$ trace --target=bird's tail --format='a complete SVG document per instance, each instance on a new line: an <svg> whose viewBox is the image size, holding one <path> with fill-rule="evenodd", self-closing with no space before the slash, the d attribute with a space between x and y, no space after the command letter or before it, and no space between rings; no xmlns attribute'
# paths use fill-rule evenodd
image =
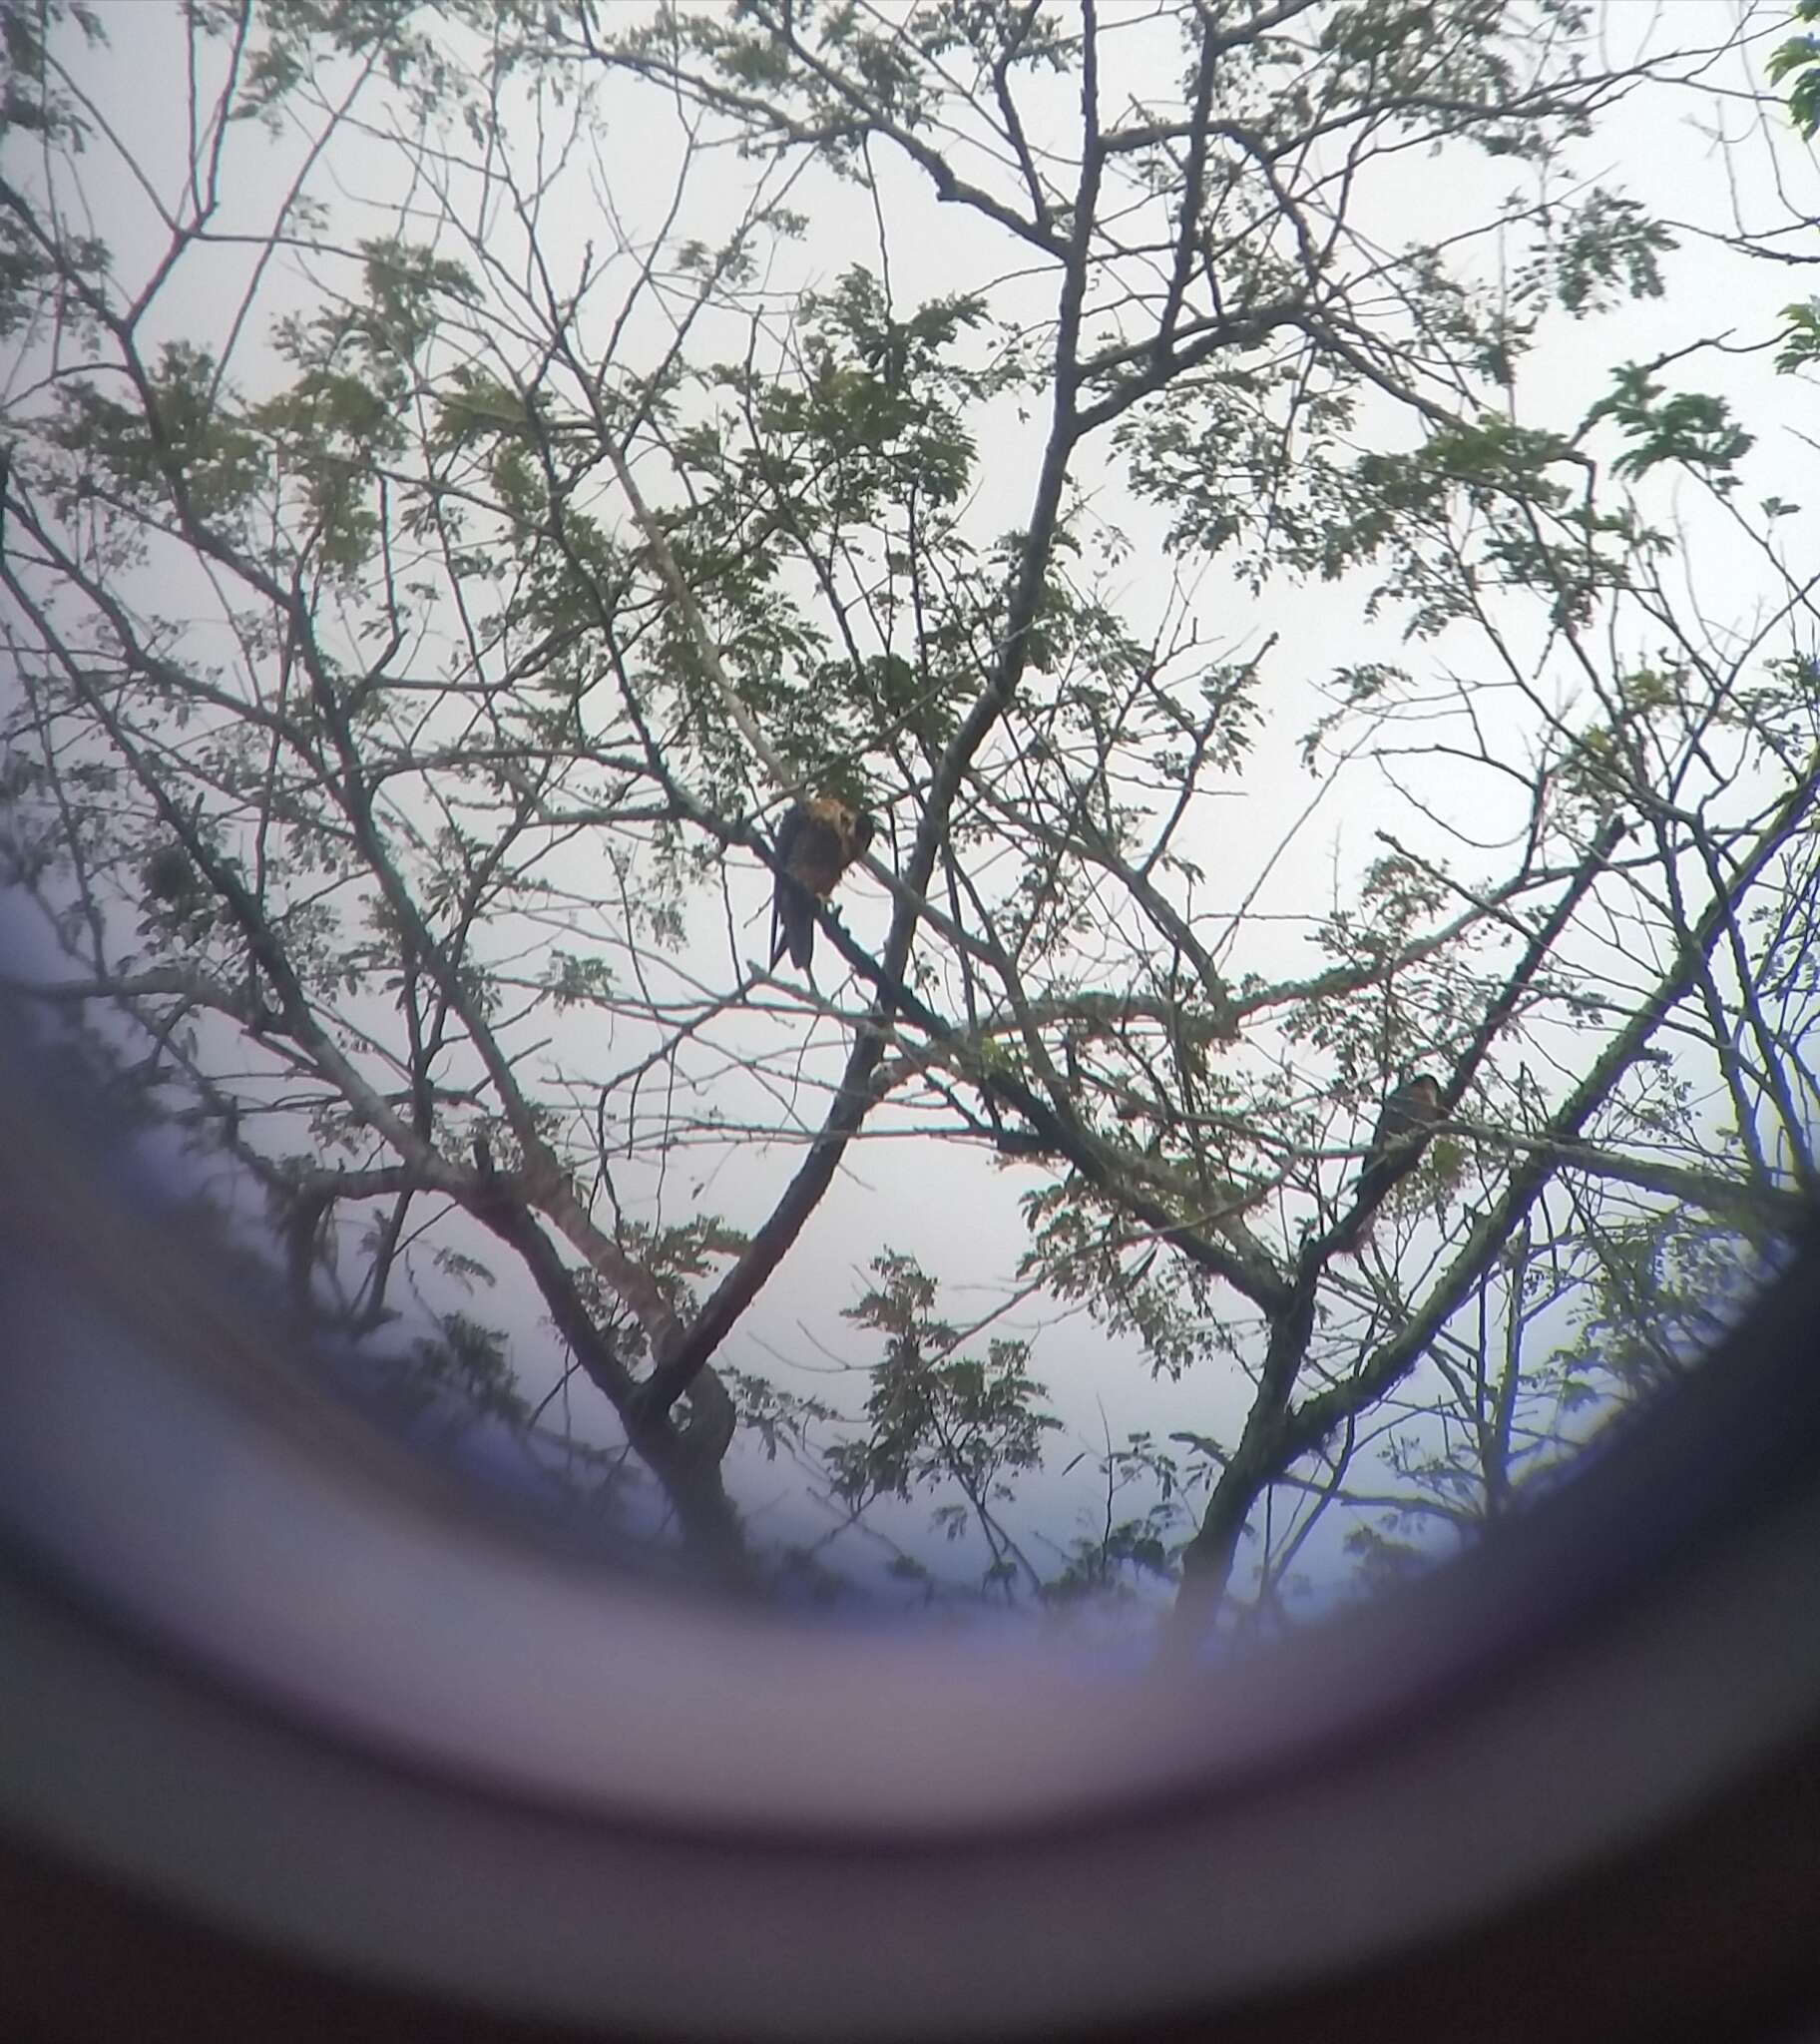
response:
<svg viewBox="0 0 1820 2044"><path fill-rule="evenodd" d="M773 899L771 966L773 970L786 952L795 968L806 972L811 965L815 924L815 902L807 889L787 875L779 875Z"/></svg>
<svg viewBox="0 0 1820 2044"><path fill-rule="evenodd" d="M1357 1259L1370 1244L1378 1217L1374 1209L1359 1213L1345 1233L1334 1245L1334 1255L1344 1258Z"/></svg>
<svg viewBox="0 0 1820 2044"><path fill-rule="evenodd" d="M1346 1256L1357 1256L1369 1242L1380 1205L1394 1180L1378 1166L1367 1166L1354 1189L1351 1221L1335 1244L1336 1253Z"/></svg>

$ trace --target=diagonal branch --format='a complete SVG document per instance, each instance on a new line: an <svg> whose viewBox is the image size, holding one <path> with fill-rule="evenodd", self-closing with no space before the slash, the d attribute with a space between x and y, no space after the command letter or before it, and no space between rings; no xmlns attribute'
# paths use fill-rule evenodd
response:
<svg viewBox="0 0 1820 2044"><path fill-rule="evenodd" d="M1803 826L1820 794L1819 763L1783 800L1750 853L1703 911L1679 960L1565 1101L1545 1132L1546 1141L1517 1166L1503 1196L1478 1224L1418 1311L1349 1377L1289 1408L1285 1401L1312 1326L1313 1293L1298 1282L1298 1307L1273 1329L1264 1388L1280 1390L1282 1403L1267 1411L1262 1390L1229 1466L1218 1481L1199 1529L1183 1553L1183 1579L1175 1610L1176 1646L1185 1646L1207 1624L1223 1595L1238 1537L1256 1496L1343 1423L1378 1402L1422 1358L1456 1309L1467 1299L1563 1164L1558 1152L1573 1147L1586 1123L1689 991L1744 895L1788 840ZM1464 1064L1449 1091L1449 1107L1464 1087ZM1286 1371L1286 1381L1270 1384L1272 1365Z"/></svg>

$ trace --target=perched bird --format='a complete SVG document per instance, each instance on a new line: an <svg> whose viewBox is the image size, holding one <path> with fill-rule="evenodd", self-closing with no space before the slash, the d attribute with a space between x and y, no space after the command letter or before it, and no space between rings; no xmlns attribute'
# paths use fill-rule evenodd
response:
<svg viewBox="0 0 1820 2044"><path fill-rule="evenodd" d="M1364 1242L1377 1207L1394 1184L1408 1171L1427 1140L1428 1132L1441 1117L1442 1085L1432 1074L1418 1072L1404 1079L1387 1097L1373 1132L1363 1168L1354 1193L1357 1221L1341 1247L1352 1250Z"/></svg>
<svg viewBox="0 0 1820 2044"><path fill-rule="evenodd" d="M1397 1151L1405 1150L1441 1117L1442 1084L1430 1073L1416 1073L1402 1082L1386 1099L1369 1146L1366 1162L1367 1173Z"/></svg>
<svg viewBox="0 0 1820 2044"><path fill-rule="evenodd" d="M877 827L873 816L836 797L818 796L793 805L780 824L775 842L779 867L773 896L771 964L774 968L787 950L792 964L806 972L812 960L817 901L827 901L846 869L865 852Z"/></svg>

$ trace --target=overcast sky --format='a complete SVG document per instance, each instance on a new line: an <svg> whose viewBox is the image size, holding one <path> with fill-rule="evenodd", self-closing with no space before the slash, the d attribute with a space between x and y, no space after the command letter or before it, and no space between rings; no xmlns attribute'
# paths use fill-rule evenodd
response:
<svg viewBox="0 0 1820 2044"><path fill-rule="evenodd" d="M965 1322L999 1302L1027 1240L1016 1198L1044 1175L894 1133L902 1119L887 1109L787 1262L726 1344L723 1361L858 1410L876 1343L840 1320L881 1246L909 1252L943 1281L943 1312ZM1211 921L1244 903L1285 824L1323 791L1299 762L1300 738L1325 706L1318 687L1342 661L1404 654L1391 627L1360 625L1365 578L1311 591L1279 584L1255 598L1215 568L1188 585L1188 608L1212 652L1231 659L1277 639L1266 666L1268 723L1255 758L1184 846L1208 874L1195 916ZM994 1331L1024 1333L1071 1442L1025 1483L1013 1526L1066 1535L1072 1515L1098 1510L1099 1479L1090 1460L1064 1475L1076 1444L1093 1451L1133 1430L1226 1432L1243 1413L1250 1386L1205 1366L1181 1386L1151 1380L1134 1344L1116 1342L1088 1319L1037 1298L1012 1308ZM1523 403L1539 424L1569 418L1604 392L1609 365L1684 345L1693 330L1758 344L1796 287L1777 265L1724 262L1693 243L1667 260L1668 294L1555 333L1524 372ZM87 74L120 148L98 145L84 162L85 189L129 286L147 183L169 193L182 179L185 45L172 8L119 0L101 9L113 47ZM1770 157L1747 140L1725 174L1698 123L1719 118L1712 106L1649 92L1620 106L1580 157L1584 175L1630 189L1656 214L1730 231L1732 203L1752 226L1778 217ZM1270 873L1225 963L1234 976L1297 977L1312 965L1305 920L1344 900L1383 813L1382 783L1368 770L1346 775ZM573 274L600 234L600 180L636 242L660 228L681 136L657 96L619 85L605 93L598 160L578 162L563 202L546 205L541 238L553 273ZM900 304L1001 279L1007 247L964 210L934 208L908 172L876 154L892 287ZM1728 394L1762 441L1749 467L1750 493L1802 499L1810 479L1812 408L1761 352L1699 355L1686 380ZM674 1161L664 1184L632 1173L619 1189L632 1209L675 1220L705 1205L738 1227L762 1220L797 1159L787 1146L736 1143ZM806 244L781 252L769 281L779 300L881 256L871 197L815 171L791 197L817 224ZM1411 156L1387 183L1396 209L1375 223L1381 240L1429 238L1451 218L1479 218L1514 172L1486 159L1473 176ZM196 252L156 316L163 332L214 340L233 317L258 250ZM1094 472L1097 512L1135 543L1113 591L1138 625L1159 620L1171 594L1160 546L1164 518ZM337 160L332 190L349 238L396 229L409 166L377 136ZM1040 420L1021 426L1007 405L978 481L976 531L989 534L1027 521ZM1492 840L1512 826L1517 798L1491 775L1462 771L1453 783L1433 779L1438 825L1421 849L1457 856L1445 826ZM1754 583L1748 541L1713 522L1689 494L1700 610L1724 619ZM727 1474L756 1533L815 1520L794 1471L740 1444ZM557 1357L527 1279L512 1266L483 1310L521 1330L512 1355L532 1400L551 1387ZM240 130L229 213L255 235L299 157L297 144L266 145ZM234 371L247 388L270 366L260 336L269 312L312 303L314 264L286 254L261 277L261 307L240 337ZM1612 35L1700 41L1724 34L1732 9L1691 0L1663 9L1623 0L1611 11ZM1168 97L1175 53L1135 7L1113 7L1126 88L1144 98ZM755 167L725 155L713 184L697 180L678 232L716 236L734 220ZM721 904L702 900L677 971L718 985L731 977ZM761 950L769 880L756 866L732 871L728 889L745 957ZM859 941L875 948L889 915L883 890L861 878L842 893L843 914ZM585 1438L618 1438L605 1405L582 1385L557 1411ZM602 1064L586 1017L551 1020L552 1054ZM804 1053L805 1076L827 1079L844 1053L845 1033L824 1022ZM880 1519L942 1563L922 1503ZM600 849L579 843L564 880L607 895ZM1051 283L998 285L1010 316L1036 317ZM1337 1526L1302 1559L1316 1577L1342 1569ZM1058 80L1052 97L1058 142L1066 137L1072 87ZM806 1086L798 1102L803 1127L820 1121L824 1094ZM745 1045L764 1033L748 1018L726 1033ZM513 226L500 220L499 253L509 255ZM800 1041L799 1018L770 1037ZM1418 659L1448 660L1446 641Z"/></svg>

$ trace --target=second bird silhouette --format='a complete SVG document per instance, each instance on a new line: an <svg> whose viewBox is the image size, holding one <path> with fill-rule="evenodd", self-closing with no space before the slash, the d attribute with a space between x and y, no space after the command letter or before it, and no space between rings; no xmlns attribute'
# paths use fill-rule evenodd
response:
<svg viewBox="0 0 1820 2044"><path fill-rule="evenodd" d="M1368 1148L1365 1164L1353 1193L1356 1219L1340 1247L1347 1252L1357 1252L1367 1239L1378 1207L1393 1184L1410 1170L1441 1115L1442 1084L1431 1074L1419 1072L1403 1080L1386 1099Z"/></svg>

